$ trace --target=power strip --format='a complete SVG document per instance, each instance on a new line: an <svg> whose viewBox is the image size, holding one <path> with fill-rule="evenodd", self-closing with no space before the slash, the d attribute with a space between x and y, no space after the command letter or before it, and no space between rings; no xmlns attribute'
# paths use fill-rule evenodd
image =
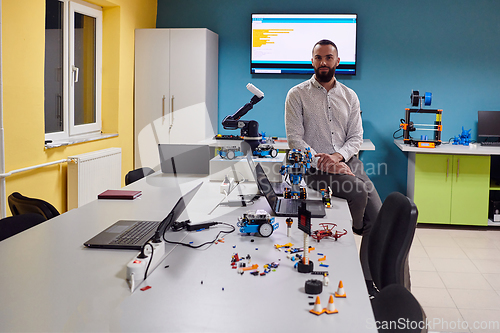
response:
<svg viewBox="0 0 500 333"><path fill-rule="evenodd" d="M221 184L220 189L220 193L225 194L229 194L232 190L235 184L234 183L234 178L230 177L228 178L226 174L225 178Z"/></svg>
<svg viewBox="0 0 500 333"><path fill-rule="evenodd" d="M146 245L145 249L145 253L148 258L139 258L140 252L127 264L127 273L126 278L129 284L132 293L138 285L144 280L144 276L146 269L148 265L151 260L151 246ZM160 263L164 259L165 251L165 243L162 241L158 243L154 243L150 242L154 249L152 259L148 272L148 277Z"/></svg>

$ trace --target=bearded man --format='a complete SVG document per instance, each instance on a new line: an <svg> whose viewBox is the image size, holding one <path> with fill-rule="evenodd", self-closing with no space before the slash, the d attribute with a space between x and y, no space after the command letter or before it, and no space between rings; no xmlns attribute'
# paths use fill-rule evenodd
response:
<svg viewBox="0 0 500 333"><path fill-rule="evenodd" d="M382 203L374 185L364 171L363 163L356 156L363 141L363 131L359 99L354 91L336 80L335 71L340 62L337 46L331 40L321 40L314 45L311 59L315 74L308 80L290 89L287 95L285 105L285 123L289 148L305 150L308 146L315 157L312 169L304 176L307 186L317 190L330 187L333 195L347 200L353 221L353 231L363 236L360 252L360 258L369 294L373 296L376 292L369 269L367 257L367 244L371 226L375 222Z"/></svg>

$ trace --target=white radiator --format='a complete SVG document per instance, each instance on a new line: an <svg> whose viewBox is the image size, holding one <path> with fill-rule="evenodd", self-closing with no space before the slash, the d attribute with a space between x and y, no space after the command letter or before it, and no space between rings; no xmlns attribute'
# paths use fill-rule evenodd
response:
<svg viewBox="0 0 500 333"><path fill-rule="evenodd" d="M92 152L68 157L71 161L68 162L67 175L68 210L82 206L96 199L99 193L109 189L119 189L121 186L121 148L111 148Z"/></svg>

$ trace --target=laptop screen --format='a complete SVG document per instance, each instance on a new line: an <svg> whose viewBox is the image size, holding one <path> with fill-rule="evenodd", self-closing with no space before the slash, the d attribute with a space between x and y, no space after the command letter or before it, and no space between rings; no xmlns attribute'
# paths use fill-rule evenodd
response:
<svg viewBox="0 0 500 333"><path fill-rule="evenodd" d="M169 229L173 222L177 220L191 200L197 192L203 183L201 183L193 189L181 197L177 202L171 211L163 221L159 225L154 238L161 237L165 231Z"/></svg>
<svg viewBox="0 0 500 333"><path fill-rule="evenodd" d="M255 167L256 175L256 181L258 186L260 190L265 196L272 209L275 210L277 204L278 198L270 182L261 165L258 163Z"/></svg>
<svg viewBox="0 0 500 333"><path fill-rule="evenodd" d="M257 177L256 172L255 163L254 163L251 151L249 151L246 156L246 158L253 176L255 181L257 181Z"/></svg>
<svg viewBox="0 0 500 333"><path fill-rule="evenodd" d="M209 174L210 149L208 145L186 144L159 144L158 146L162 173L185 174L200 174L205 175Z"/></svg>

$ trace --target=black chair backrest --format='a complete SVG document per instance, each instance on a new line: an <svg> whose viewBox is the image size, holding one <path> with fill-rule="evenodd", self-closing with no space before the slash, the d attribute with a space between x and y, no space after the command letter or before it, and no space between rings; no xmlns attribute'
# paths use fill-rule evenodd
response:
<svg viewBox="0 0 500 333"><path fill-rule="evenodd" d="M0 241L1 241L19 233L36 225L46 221L45 217L39 214L29 213L28 214L18 215L4 218L0 220Z"/></svg>
<svg viewBox="0 0 500 333"><path fill-rule="evenodd" d="M382 206L370 234L368 244L368 260L371 274L375 285L381 290L386 286L392 284L397 284L405 286L404 268L413 239L417 222L418 212L416 205L410 199L398 192L393 192L387 197Z"/></svg>
<svg viewBox="0 0 500 333"><path fill-rule="evenodd" d="M378 327L378 332L419 333L424 333L428 332L425 313L418 301L406 288L398 284L392 284L384 288L371 302L376 322L380 325Z"/></svg>
<svg viewBox="0 0 500 333"><path fill-rule="evenodd" d="M13 192L8 198L8 201L10 209L13 215L20 215L30 213L40 214L47 220L56 216L60 215L56 208L49 203L43 200L39 199L26 197L17 192Z"/></svg>
<svg viewBox="0 0 500 333"><path fill-rule="evenodd" d="M125 179L125 185L128 185L153 173L154 173L154 170L148 167L143 167L131 171L126 174Z"/></svg>

